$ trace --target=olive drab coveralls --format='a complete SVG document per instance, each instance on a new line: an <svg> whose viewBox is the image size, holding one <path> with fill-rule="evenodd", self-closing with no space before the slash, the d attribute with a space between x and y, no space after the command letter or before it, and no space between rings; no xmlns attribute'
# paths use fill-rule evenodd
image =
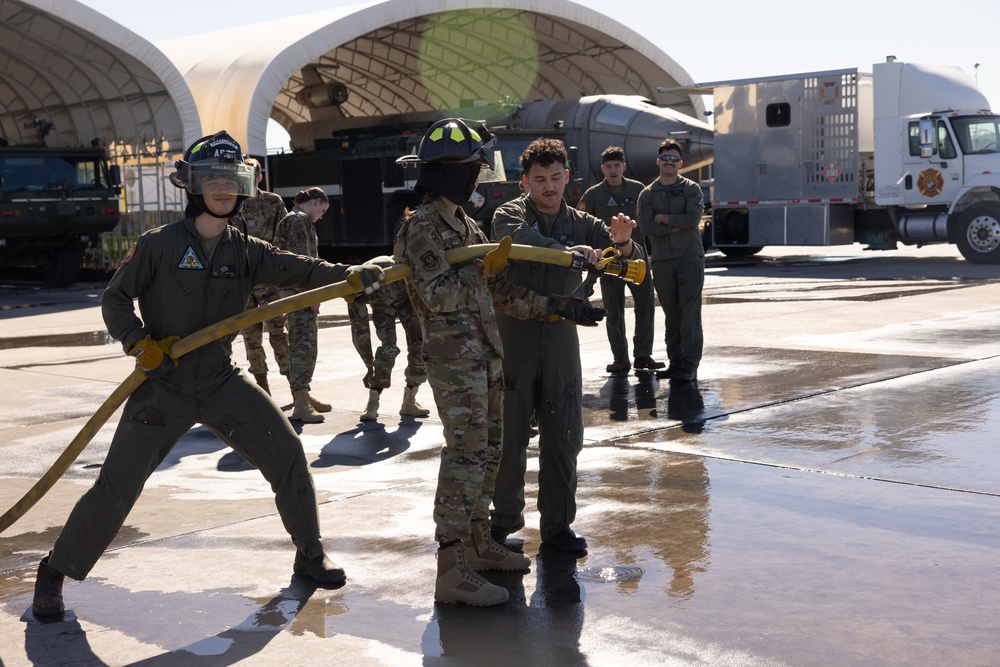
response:
<svg viewBox="0 0 1000 667"><path fill-rule="evenodd" d="M651 260L654 284L665 318L665 340L670 368L681 371L696 371L702 357L703 337L701 306L705 267L705 256L700 227L704 204L703 192L696 182L679 175L677 181L668 187L656 180L639 194L637 224L651 244ZM663 213L669 216L670 224L662 224L654 221L654 215Z"/></svg>
<svg viewBox="0 0 1000 667"><path fill-rule="evenodd" d="M481 261L452 266L444 255L447 250L488 242L485 236L461 208L453 216L439 199L422 206L404 222L394 244L395 262L410 266L413 274L405 280L412 305L421 325L428 379L444 429L445 445L442 449L438 485L434 503L435 538L439 543L470 539L470 521L488 519L503 439L503 385L501 363L504 348L496 326L496 310L503 310L516 317L547 317L547 299L505 283L502 272L490 277L484 275Z"/></svg>
<svg viewBox="0 0 1000 667"><path fill-rule="evenodd" d="M641 284L630 283L615 277L602 275L600 281L602 302L607 312L605 326L614 362L628 362L630 358L624 313L625 309L625 289L629 290L633 299L635 324L634 329L632 358L651 357L654 337L655 299L653 281L649 275ZM606 180L594 185L585 192L580 201L586 206L586 211L602 220L606 225L615 215L624 214L632 218L636 217L638 196L644 187L642 182L624 178L616 193ZM632 231L632 241L638 246L646 247L645 238L638 227Z"/></svg>
<svg viewBox="0 0 1000 667"><path fill-rule="evenodd" d="M49 565L73 579L84 579L120 529L141 492L145 482L179 440L196 423L202 423L259 470L270 484L281 519L298 550L308 559L322 555L315 491L300 440L278 406L235 365L230 355L234 334L204 345L180 358L175 369L159 378L148 379L129 397L96 483L79 499L58 539ZM144 233L128 253L102 296L102 312L110 334L128 350L148 333L155 341L174 335L184 337L221 320L243 312L255 283L314 288L344 279L348 268L280 251L227 225L210 257L191 219L184 219ZM136 315L133 300L137 298L141 318Z"/></svg>
<svg viewBox="0 0 1000 667"><path fill-rule="evenodd" d="M546 541L573 523L576 513L577 457L583 446L582 375L577 324L564 320L520 320L498 313L497 320L506 355L503 360L505 386L503 450L496 485L492 523L513 532L524 526L525 476L531 417L536 417L539 435L538 509L541 515L541 538ZM565 246L588 245L600 251L611 245L610 230L606 224L591 214L569 207L563 202L559 213L552 217L540 213L526 195L498 207L493 218L493 239L511 236L514 243L542 247L558 243ZM582 282L581 274L566 267L512 260L506 269L506 277L511 284L524 287L544 295L569 295ZM645 256L637 242L633 250L635 260Z"/></svg>

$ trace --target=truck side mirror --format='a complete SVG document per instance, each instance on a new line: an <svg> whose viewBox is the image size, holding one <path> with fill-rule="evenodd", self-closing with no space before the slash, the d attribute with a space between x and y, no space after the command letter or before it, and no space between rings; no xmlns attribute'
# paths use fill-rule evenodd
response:
<svg viewBox="0 0 1000 667"><path fill-rule="evenodd" d="M121 186L122 182L121 177L121 169L120 165L114 164L116 165L111 165L109 169L110 173L111 185L116 186Z"/></svg>
<svg viewBox="0 0 1000 667"><path fill-rule="evenodd" d="M935 129L935 122L931 119L921 119L919 123L920 141L919 146L921 158L931 158L936 152L936 143L937 135Z"/></svg>

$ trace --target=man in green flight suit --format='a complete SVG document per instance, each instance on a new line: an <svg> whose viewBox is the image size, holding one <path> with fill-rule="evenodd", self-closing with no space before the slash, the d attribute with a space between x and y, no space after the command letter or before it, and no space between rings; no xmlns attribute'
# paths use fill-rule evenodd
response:
<svg viewBox="0 0 1000 667"><path fill-rule="evenodd" d="M613 357L613 362L606 367L607 372L614 374L627 373L633 365L637 372L650 372L663 368L665 364L651 359L654 333L655 298L652 281L649 275L639 284L623 281L613 275L600 277L601 295L604 307L607 311L606 330ZM619 214L636 215L638 195L644 187L642 183L624 176L626 165L623 148L609 145L601 154L601 169L605 179L586 190L576 207L607 222ZM634 364L630 364L625 322L625 290L627 285L633 299L635 324L633 339ZM645 248L644 237L638 228L633 231L632 240Z"/></svg>
<svg viewBox="0 0 1000 667"><path fill-rule="evenodd" d="M519 320L498 312L497 321L506 353L503 362L506 393L504 405L504 440L491 517L491 534L499 544L524 525L526 458L531 418L536 418L539 435L538 504L542 545L579 555L585 552L588 543L570 528L576 514L577 458L583 446L582 375L579 342L576 326L566 321ZM643 258L644 251L630 239L636 223L625 214L611 218L610 229L600 218L568 206L562 197L569 178L567 151L561 141L546 138L533 141L521 155L522 185L526 195L498 207L491 222L495 240L510 235L514 243L567 250L583 255L586 264L597 264L600 249L613 245L626 257ZM571 294L581 281L580 274L562 266L512 261L506 270L508 282L550 296Z"/></svg>
<svg viewBox="0 0 1000 667"><path fill-rule="evenodd" d="M658 377L684 381L695 381L702 354L703 340L701 307L705 265L704 252L700 228L704 204L703 192L698 184L680 175L679 170L683 166L682 149L677 141L669 139L660 144L658 151L659 177L639 194L638 221L640 229L652 243L651 258L654 286L665 316L665 339L669 364L666 370L656 372Z"/></svg>

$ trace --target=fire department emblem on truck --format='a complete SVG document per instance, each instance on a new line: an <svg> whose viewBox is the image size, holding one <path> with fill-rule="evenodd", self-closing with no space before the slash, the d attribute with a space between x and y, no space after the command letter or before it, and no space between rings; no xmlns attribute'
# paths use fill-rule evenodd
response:
<svg viewBox="0 0 1000 667"><path fill-rule="evenodd" d="M943 188L944 181L940 172L934 169L930 168L920 172L917 182L918 189L921 194L928 197L934 197L940 195Z"/></svg>

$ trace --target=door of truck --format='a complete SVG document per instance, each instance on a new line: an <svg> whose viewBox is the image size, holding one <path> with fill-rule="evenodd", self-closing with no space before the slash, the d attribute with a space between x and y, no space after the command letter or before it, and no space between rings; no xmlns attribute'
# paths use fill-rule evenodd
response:
<svg viewBox="0 0 1000 667"><path fill-rule="evenodd" d="M941 118L918 119L907 120L907 144L903 152L903 205L947 205L956 198L962 183L962 162L957 152L955 139L951 136L948 126ZM921 145L929 146L930 150L921 151Z"/></svg>
<svg viewBox="0 0 1000 667"><path fill-rule="evenodd" d="M764 201L778 201L802 199L802 155L800 139L802 130L802 118L801 105L791 103L801 96L802 81L794 80L762 83L757 86L757 117L760 129L757 135L757 160L755 167L757 182L757 199Z"/></svg>

